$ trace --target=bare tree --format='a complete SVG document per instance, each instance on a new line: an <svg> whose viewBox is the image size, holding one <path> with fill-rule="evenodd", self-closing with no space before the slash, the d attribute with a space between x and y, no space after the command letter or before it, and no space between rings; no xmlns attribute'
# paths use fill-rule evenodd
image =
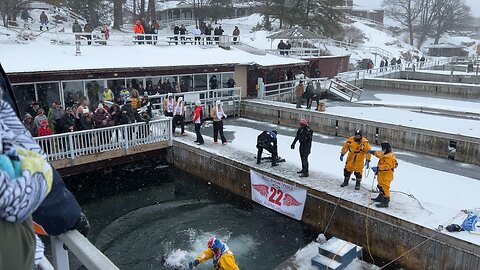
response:
<svg viewBox="0 0 480 270"><path fill-rule="evenodd" d="M410 45L414 46L414 28L415 24L421 13L420 4L421 0L384 0L382 5L385 10L385 14L390 18L399 23L408 29L409 37L409 41Z"/></svg>
<svg viewBox="0 0 480 270"><path fill-rule="evenodd" d="M472 19L470 7L466 5L465 0L443 0L438 10L439 14L436 18L435 27L435 39L434 44L437 44L444 33L455 28L459 25L466 23Z"/></svg>
<svg viewBox="0 0 480 270"><path fill-rule="evenodd" d="M4 27L8 27L8 21L11 20L16 21L16 18L18 14L21 10L23 8L28 4L32 2L31 0L0 0L0 14L2 18Z"/></svg>
<svg viewBox="0 0 480 270"><path fill-rule="evenodd" d="M123 1L121 0L115 0L113 1L114 5L114 23L113 28L119 30L123 24Z"/></svg>

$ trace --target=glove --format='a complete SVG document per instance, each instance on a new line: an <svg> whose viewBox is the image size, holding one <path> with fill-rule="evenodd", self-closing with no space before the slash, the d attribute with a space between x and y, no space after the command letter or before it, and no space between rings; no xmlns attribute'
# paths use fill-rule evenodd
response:
<svg viewBox="0 0 480 270"><path fill-rule="evenodd" d="M194 259L196 260L189 262L189 269L194 269L194 267L198 266L199 262L198 259Z"/></svg>
<svg viewBox="0 0 480 270"><path fill-rule="evenodd" d="M378 167L372 167L372 171L375 173L379 172L378 171Z"/></svg>
<svg viewBox="0 0 480 270"><path fill-rule="evenodd" d="M365 168L368 169L369 169L370 165L370 160L366 160L365 164Z"/></svg>
<svg viewBox="0 0 480 270"><path fill-rule="evenodd" d="M291 145L291 149L295 149L295 143L292 143Z"/></svg>
<svg viewBox="0 0 480 270"><path fill-rule="evenodd" d="M376 152L372 150L368 150L367 153L372 154L374 154Z"/></svg>
<svg viewBox="0 0 480 270"><path fill-rule="evenodd" d="M340 157L340 161L343 161L344 154L341 154Z"/></svg>

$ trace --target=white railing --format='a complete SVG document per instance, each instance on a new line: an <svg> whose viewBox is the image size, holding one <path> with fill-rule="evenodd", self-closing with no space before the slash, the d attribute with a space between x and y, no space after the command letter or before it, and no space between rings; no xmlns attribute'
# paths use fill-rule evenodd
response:
<svg viewBox="0 0 480 270"><path fill-rule="evenodd" d="M327 84L328 78L307 78L303 79L297 79L289 81L265 84L260 85L259 88L263 88L259 91L263 94L260 98L266 98L278 96L285 94L291 94L293 99L295 95L295 87L299 84L299 80L300 81L304 82L306 88L309 81L311 81L314 84L316 88L325 89L327 88Z"/></svg>
<svg viewBox="0 0 480 270"><path fill-rule="evenodd" d="M79 261L89 270L116 270L120 269L116 266L101 252L86 238L77 231L73 230L51 238L52 253L53 261L53 266L55 270L66 270L70 269L68 255L68 251L72 252ZM69 249L67 250L63 247L65 246Z"/></svg>
<svg viewBox="0 0 480 270"><path fill-rule="evenodd" d="M79 42L83 45L90 45L89 43L96 45L105 45L120 46L144 44L157 45L163 46L170 45L218 45L221 43L221 39L226 39L233 43L240 43L240 36L226 36L204 35L173 35L145 34L123 33L111 33L107 41L104 34L96 31L92 33L75 33L54 31L50 32L39 32L44 37L50 38L54 42L57 44L68 45L74 45Z"/></svg>
<svg viewBox="0 0 480 270"><path fill-rule="evenodd" d="M192 19L173 19L171 20L162 20L161 23L162 28L171 28L176 25L181 26L182 24L186 27L189 26L196 25L196 21Z"/></svg>
<svg viewBox="0 0 480 270"><path fill-rule="evenodd" d="M129 152L129 148L133 146L166 141L171 145L172 143L171 125L172 127L171 118L165 119L154 120L147 123L143 122L105 128L94 129L35 138L36 141L47 155L49 161L63 160L68 159L75 160L76 157L120 149L124 149L127 155Z"/></svg>
<svg viewBox="0 0 480 270"><path fill-rule="evenodd" d="M173 93L175 100L179 97L183 97L184 102L185 101L186 118L187 122L190 116L189 112L192 112L196 101L200 101L204 107L204 113L208 115L210 106L213 106L217 100L218 100L224 103L232 103L233 107L228 106L224 106L225 113L232 114L240 115L240 109L241 95L242 87L234 87L232 88L224 88L211 90L207 90L191 92ZM156 110L157 115L163 114L164 109L163 102L168 96L167 94L158 94L154 95L150 95L149 98L151 104L154 110Z"/></svg>
<svg viewBox="0 0 480 270"><path fill-rule="evenodd" d="M385 76L389 74L395 73L407 69L413 69L415 65L415 70L422 70L429 69L433 67L446 65L452 61L449 57L445 59L424 61L422 62L411 62L403 63L399 65L390 65L386 67L381 67L365 70L357 70L346 72L340 73L335 77L344 81L349 82L355 82L352 84L357 84L357 81L361 81L366 78L379 77Z"/></svg>
<svg viewBox="0 0 480 270"><path fill-rule="evenodd" d="M269 53L288 56L302 58L308 58L325 56L326 49L312 48L293 48L291 49L268 49L264 50L268 53Z"/></svg>

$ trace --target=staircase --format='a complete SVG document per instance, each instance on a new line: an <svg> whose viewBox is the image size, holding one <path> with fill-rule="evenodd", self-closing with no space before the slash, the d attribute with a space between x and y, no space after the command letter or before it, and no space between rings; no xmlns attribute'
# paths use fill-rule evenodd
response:
<svg viewBox="0 0 480 270"><path fill-rule="evenodd" d="M343 80L338 78L335 78L330 81L330 85L328 89L328 92L346 101L351 102L357 102L360 98L360 97L363 92L363 90L358 87Z"/></svg>
<svg viewBox="0 0 480 270"><path fill-rule="evenodd" d="M323 244L319 245L319 254L314 257L311 261L312 266L316 267L321 270L331 269L332 270L342 270L346 268L354 260L361 257L362 248L354 244L340 239L335 237L333 237Z"/></svg>

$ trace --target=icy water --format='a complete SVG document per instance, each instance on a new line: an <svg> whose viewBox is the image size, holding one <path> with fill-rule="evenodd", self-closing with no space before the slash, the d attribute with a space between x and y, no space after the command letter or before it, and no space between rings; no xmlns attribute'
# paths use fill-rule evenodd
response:
<svg viewBox="0 0 480 270"><path fill-rule="evenodd" d="M240 198L193 176L166 166L144 164L106 171L74 176L67 179L68 186L76 196L90 220L93 229L89 239L121 269L176 269L193 259L204 249L209 238L213 235L225 241L234 253L237 262L241 269L260 270L271 270L314 239L319 232L297 221ZM212 269L212 262L206 262L196 269Z"/></svg>

